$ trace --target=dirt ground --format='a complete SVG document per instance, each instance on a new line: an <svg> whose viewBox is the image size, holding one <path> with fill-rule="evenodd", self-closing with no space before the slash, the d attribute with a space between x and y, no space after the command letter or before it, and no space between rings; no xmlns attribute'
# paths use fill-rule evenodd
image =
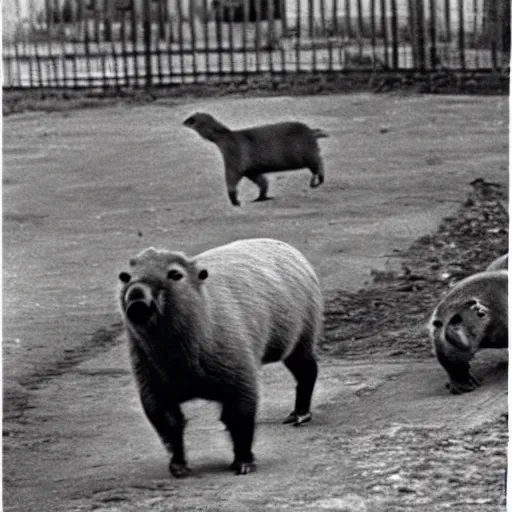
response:
<svg viewBox="0 0 512 512"><path fill-rule="evenodd" d="M474 365L485 384L474 393L452 397L444 387L446 375L431 354L423 325L433 306L451 282L479 269L508 248L508 97L356 95L321 97L195 100L175 105L161 100L148 105L12 115L4 119L3 214L3 374L4 408L3 435L4 511L134 510L219 511L257 510L424 511L495 511L503 508L507 439L507 351L480 352ZM117 275L131 255L152 244L194 253L237 238L268 235L288 241L303 251L316 268L326 295L326 332L320 351L320 374L314 398L314 422L297 429L279 424L293 403L293 380L280 364L262 369L262 396L255 447L259 471L244 478L225 470L232 452L215 404L198 401L186 405L188 458L195 474L188 480L173 480L167 473L167 456L141 410L131 376L116 303ZM326 184L309 190L307 170L270 176L272 202L251 203L257 192L251 183L241 184L242 209L231 208L224 189L220 156L214 147L180 125L185 116L199 110L212 113L234 128L281 119L300 119L331 134L320 141L326 165ZM502 186L471 184L477 177Z"/></svg>

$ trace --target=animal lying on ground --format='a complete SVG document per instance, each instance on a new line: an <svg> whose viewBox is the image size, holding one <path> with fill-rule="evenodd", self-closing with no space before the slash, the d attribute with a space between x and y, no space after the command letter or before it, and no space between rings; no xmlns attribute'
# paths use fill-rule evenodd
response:
<svg viewBox="0 0 512 512"><path fill-rule="evenodd" d="M212 249L191 258L182 253L148 248L130 260L130 271L118 274L121 282L120 304L128 337L132 366L144 411L171 455L170 472L177 477L187 476L190 472L185 456L183 440L185 420L179 405L195 397L220 402L222 409L221 419L230 433L234 448L234 463L229 467L239 474L246 474L255 469L252 447L258 401L258 369L262 364L283 361L297 381L295 408L284 422L299 426L311 419L310 405L317 374L317 364L314 351L323 326L323 301L317 277L311 265L299 251L284 242L270 239L246 239Z"/></svg>
<svg viewBox="0 0 512 512"><path fill-rule="evenodd" d="M446 386L454 394L469 392L480 386L481 381L471 373L469 364L478 350L485 348L506 348L508 344L508 270L495 270L480 272L468 277L456 284L446 295L435 309L430 319L429 329L434 351L440 363L448 373L450 381Z"/></svg>
<svg viewBox="0 0 512 512"><path fill-rule="evenodd" d="M329 136L321 129L312 129L300 122L284 122L259 126L241 130L231 130L207 113L195 113L186 119L183 124L194 130L203 138L216 144L222 154L225 167L225 177L229 199L234 206L240 206L237 194L237 185L242 178L246 177L257 185L260 191L256 201L268 200L268 181L263 173L309 168L313 175L310 181L310 187L315 188L324 182L324 166L320 155L317 139Z"/></svg>

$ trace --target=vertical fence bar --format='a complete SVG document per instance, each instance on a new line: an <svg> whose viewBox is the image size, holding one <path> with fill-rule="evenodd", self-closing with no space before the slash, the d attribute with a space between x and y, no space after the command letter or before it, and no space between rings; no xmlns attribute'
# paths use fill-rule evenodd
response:
<svg viewBox="0 0 512 512"><path fill-rule="evenodd" d="M267 0L267 10L266 14L267 22L267 42L268 56L269 70L272 76L273 75L274 69L273 57L274 37L274 11L273 0Z"/></svg>
<svg viewBox="0 0 512 512"><path fill-rule="evenodd" d="M395 71L399 69L399 46L398 21L398 17L397 0L390 0L391 10L391 22L392 44L392 67ZM432 0L433 3L436 0Z"/></svg>
<svg viewBox="0 0 512 512"><path fill-rule="evenodd" d="M388 47L389 43L388 38L387 23L387 19L386 0L380 0L381 12L381 29L383 41L384 55L384 64L386 68L389 68L389 60Z"/></svg>
<svg viewBox="0 0 512 512"><path fill-rule="evenodd" d="M202 0L202 29L204 41L203 46L204 55L205 63L205 71L207 77L210 71L209 60L210 53L209 48L209 25L208 4L208 0Z"/></svg>
<svg viewBox="0 0 512 512"><path fill-rule="evenodd" d="M194 0L190 0L189 5L189 19L191 39L192 63L192 71L194 78L194 82L197 78L197 43L196 22L195 24L197 14L195 2Z"/></svg>
<svg viewBox="0 0 512 512"><path fill-rule="evenodd" d="M479 66L479 52L480 54L479 47L480 45L478 44L479 40L478 19L478 0L473 0L473 25L472 44L475 56L474 63L476 68L480 67Z"/></svg>
<svg viewBox="0 0 512 512"><path fill-rule="evenodd" d="M72 79L73 87L76 88L78 87L78 65L77 61L78 51L78 40L77 36L78 18L78 4L70 3L71 7L70 12L70 21L72 28L71 33L73 34L71 43L73 56L72 67Z"/></svg>
<svg viewBox="0 0 512 512"><path fill-rule="evenodd" d="M450 0L444 0L444 23L446 32L445 35L446 42L450 45L452 41L451 26L451 9Z"/></svg>
<svg viewBox="0 0 512 512"><path fill-rule="evenodd" d="M169 30L167 36L167 43L166 47L168 64L169 70L169 82L172 83L173 79L173 50L172 45L174 32L173 31L173 27L174 15L172 12L168 12L168 24Z"/></svg>
<svg viewBox="0 0 512 512"><path fill-rule="evenodd" d="M180 65L180 71L182 82L185 82L185 72L184 47L183 16L183 8L181 0L177 0L176 7L177 7L178 29L178 46Z"/></svg>
<svg viewBox="0 0 512 512"><path fill-rule="evenodd" d="M498 64L497 49L497 41L496 37L498 20L497 19L497 0L489 0L488 15L488 31L490 36L491 56L491 64L493 72L495 72L497 68Z"/></svg>
<svg viewBox="0 0 512 512"><path fill-rule="evenodd" d="M374 67L376 62L376 27L376 0L370 0L370 27L371 37L372 55L372 59Z"/></svg>
<svg viewBox="0 0 512 512"><path fill-rule="evenodd" d="M458 37L459 57L459 61L460 67L464 70L466 66L465 57L465 45L464 22L464 0L458 0L458 14L459 20Z"/></svg>
<svg viewBox="0 0 512 512"><path fill-rule="evenodd" d="M255 29L256 63L256 72L260 72L261 68L260 54L261 42L261 21L262 15L261 0L255 0L255 24L256 22Z"/></svg>
<svg viewBox="0 0 512 512"><path fill-rule="evenodd" d="M166 18L165 14L166 14L164 6L164 1L162 0L157 0L157 7L158 17L157 21L158 25L158 40L160 41L165 40L165 26Z"/></svg>
<svg viewBox="0 0 512 512"><path fill-rule="evenodd" d="M301 14L301 0L296 0L296 29L297 33L296 48L296 71L299 72L301 71L301 51L302 37Z"/></svg>
<svg viewBox="0 0 512 512"><path fill-rule="evenodd" d="M417 38L418 60L418 67L420 72L424 72L426 68L425 27L424 4L423 0L416 0L416 32ZM463 2L463 0L458 1Z"/></svg>
<svg viewBox="0 0 512 512"><path fill-rule="evenodd" d="M58 36L60 40L61 54L60 60L62 67L62 84L65 88L68 84L67 75L66 57L67 53L66 48L66 25L64 17L64 12L63 5L60 4L59 0L55 0L56 7L57 7L59 27L58 28Z"/></svg>
<svg viewBox="0 0 512 512"><path fill-rule="evenodd" d="M326 24L325 5L325 0L319 0L320 16L320 20L321 28L320 35L322 38L327 36Z"/></svg>
<svg viewBox="0 0 512 512"><path fill-rule="evenodd" d="M314 0L307 0L308 4L308 37L312 39L314 36Z"/></svg>
<svg viewBox="0 0 512 512"><path fill-rule="evenodd" d="M411 45L413 67L417 69L418 63L418 50L417 46L416 23L416 11L415 0L408 0L408 26Z"/></svg>
<svg viewBox="0 0 512 512"><path fill-rule="evenodd" d="M107 70L107 51L105 41L104 13L104 9L99 8L97 3L97 15L99 19L100 35L100 39L98 42L98 51L100 55L101 59L101 68L102 72L101 79L101 86L106 89L109 84L109 80ZM101 37L102 33L104 37ZM100 29L103 28L103 30Z"/></svg>
<svg viewBox="0 0 512 512"><path fill-rule="evenodd" d="M345 20L344 18L345 26L345 37L349 39L351 39L353 34L352 28L351 17L351 0L345 0Z"/></svg>
<svg viewBox="0 0 512 512"><path fill-rule="evenodd" d="M53 10L51 0L45 0L46 22L47 41L48 49L47 47L48 58L47 62L48 74L48 86L53 85L51 84L52 64L52 43L53 21ZM16 45L14 50L17 51Z"/></svg>
<svg viewBox="0 0 512 512"><path fill-rule="evenodd" d="M126 10L124 9L120 11L120 37L122 57L123 66L124 74L124 81L123 85L129 86L130 82L130 79L128 63L127 48L126 40L127 36L126 23Z"/></svg>
<svg viewBox="0 0 512 512"><path fill-rule="evenodd" d="M135 77L134 85L137 86L139 85L139 76L140 78L138 56L139 56L138 45L138 31L137 12L137 8L135 0L132 0L131 5L131 17L130 21L131 29L130 33L133 56L134 72L134 79Z"/></svg>
<svg viewBox="0 0 512 512"><path fill-rule="evenodd" d="M314 4L315 0L309 0L310 8L310 20L312 21L311 30L311 42L312 62L312 71L315 73L317 70L317 58L316 39L317 31L316 33L315 13Z"/></svg>
<svg viewBox="0 0 512 512"><path fill-rule="evenodd" d="M498 35L499 49L501 58L499 64L501 72L507 65L505 59L508 53L507 48L509 45L508 40L506 40L510 38L510 7L507 13L507 6L511 7L510 6L510 2L506 2L505 0L498 0Z"/></svg>
<svg viewBox="0 0 512 512"><path fill-rule="evenodd" d="M143 0L143 37L144 49L145 71L145 85L149 88L152 84L152 66L151 43L151 0Z"/></svg>
<svg viewBox="0 0 512 512"><path fill-rule="evenodd" d="M437 70L437 51L436 42L437 38L436 29L436 5L435 0L429 0L429 6L430 10L429 15L429 28L430 50L430 66L432 70Z"/></svg>
<svg viewBox="0 0 512 512"><path fill-rule="evenodd" d="M110 17L110 22L111 26L110 31L111 56L113 61L114 73L114 78L116 87L118 90L121 84L119 69L119 62L118 55L116 47L116 43L113 31L114 25L114 14L112 10L111 10L109 15ZM112 0L108 0L109 2L108 8L113 9Z"/></svg>
<svg viewBox="0 0 512 512"><path fill-rule="evenodd" d="M26 28L22 17L20 17L21 13L20 5L18 0L16 0L15 5L16 10L18 14L18 18L15 24L17 30L21 31L21 45L23 57L28 63L28 72L29 76L28 79L29 87L33 87L34 84L33 77L32 59L29 50L29 36L26 32Z"/></svg>
<svg viewBox="0 0 512 512"><path fill-rule="evenodd" d="M234 39L234 29L233 25L234 21L234 8L229 1L228 8L228 40L229 50L230 66L231 74L234 75L235 71L235 62Z"/></svg>
<svg viewBox="0 0 512 512"><path fill-rule="evenodd" d="M356 0L357 13L358 21L357 27L358 29L359 37L361 40L364 36L364 26L363 11L362 0Z"/></svg>
<svg viewBox="0 0 512 512"><path fill-rule="evenodd" d="M248 43L247 32L249 24L249 11L248 0L244 0L242 4L243 13L242 28L242 35L243 57L243 65L244 77L247 78L248 70L248 64L247 45Z"/></svg>
<svg viewBox="0 0 512 512"><path fill-rule="evenodd" d="M331 35L334 36L338 36L339 31L338 14L338 0L332 0L332 26Z"/></svg>
<svg viewBox="0 0 512 512"><path fill-rule="evenodd" d="M40 58L39 53L39 42L35 38L35 30L36 24L35 22L36 10L34 6L33 0L29 0L28 6L29 10L29 17L30 33L34 54L37 78L37 87L42 87L43 85L42 67Z"/></svg>

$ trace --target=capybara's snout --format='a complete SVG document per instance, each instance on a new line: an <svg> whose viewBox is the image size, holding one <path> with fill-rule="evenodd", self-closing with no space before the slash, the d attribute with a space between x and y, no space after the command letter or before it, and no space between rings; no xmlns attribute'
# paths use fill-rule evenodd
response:
<svg viewBox="0 0 512 512"><path fill-rule="evenodd" d="M125 295L125 310L127 318L134 324L139 325L146 324L155 311L155 307L150 290L145 285L139 284L133 284L127 291Z"/></svg>

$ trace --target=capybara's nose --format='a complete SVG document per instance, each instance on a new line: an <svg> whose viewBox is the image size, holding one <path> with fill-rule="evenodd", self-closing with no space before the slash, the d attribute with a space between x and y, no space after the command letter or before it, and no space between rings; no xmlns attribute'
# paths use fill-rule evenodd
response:
<svg viewBox="0 0 512 512"><path fill-rule="evenodd" d="M150 294L146 291L142 285L133 285L128 291L126 295L126 306L125 308L127 317L132 323L140 325L146 323L152 315L154 311L154 306Z"/></svg>
<svg viewBox="0 0 512 512"><path fill-rule="evenodd" d="M132 323L139 325L147 323L147 322L152 315L153 311L152 303L147 301L138 300L128 304L126 311L127 316Z"/></svg>

